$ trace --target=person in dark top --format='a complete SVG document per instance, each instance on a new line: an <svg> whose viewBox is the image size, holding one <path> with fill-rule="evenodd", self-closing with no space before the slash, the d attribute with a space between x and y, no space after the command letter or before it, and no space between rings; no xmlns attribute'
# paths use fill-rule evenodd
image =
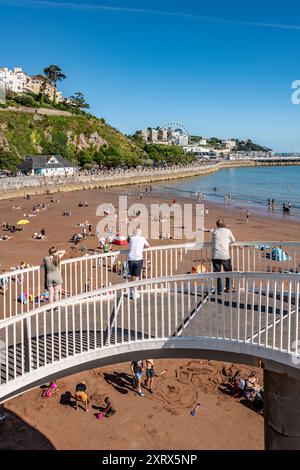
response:
<svg viewBox="0 0 300 470"><path fill-rule="evenodd" d="M134 388L138 388L138 393L142 398L144 395L141 389L141 383L144 366L142 360L138 360L140 361L133 361L131 364L131 369L133 373L133 378Z"/></svg>

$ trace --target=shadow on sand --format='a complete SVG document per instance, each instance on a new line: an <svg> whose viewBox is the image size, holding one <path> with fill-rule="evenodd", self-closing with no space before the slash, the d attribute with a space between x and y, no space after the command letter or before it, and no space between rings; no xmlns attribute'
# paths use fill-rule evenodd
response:
<svg viewBox="0 0 300 470"><path fill-rule="evenodd" d="M123 394L127 394L129 390L131 391L135 391L133 384L133 377L128 374L115 372L111 374L107 373L104 373L103 375L106 382L113 386L119 393Z"/></svg>
<svg viewBox="0 0 300 470"><path fill-rule="evenodd" d="M0 406L0 415L5 415L5 419L0 422L0 450L55 450L55 448L49 440L41 433L36 429L28 424L14 413Z"/></svg>

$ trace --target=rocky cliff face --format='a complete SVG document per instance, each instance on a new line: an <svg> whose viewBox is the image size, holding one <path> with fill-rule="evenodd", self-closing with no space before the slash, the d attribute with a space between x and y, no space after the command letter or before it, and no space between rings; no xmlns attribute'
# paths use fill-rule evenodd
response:
<svg viewBox="0 0 300 470"><path fill-rule="evenodd" d="M86 135L83 133L78 134L74 134L74 132L68 130L67 134L68 140L68 144L76 146L76 147L79 151L86 150L92 147L94 147L98 152L102 146L109 146L108 141L101 137L97 131L92 132L90 135Z"/></svg>

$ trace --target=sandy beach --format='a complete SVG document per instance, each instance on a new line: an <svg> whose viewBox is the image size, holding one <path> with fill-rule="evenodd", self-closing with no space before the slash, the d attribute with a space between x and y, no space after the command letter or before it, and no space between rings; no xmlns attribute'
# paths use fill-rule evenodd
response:
<svg viewBox="0 0 300 470"><path fill-rule="evenodd" d="M40 264L48 252L49 247L54 246L67 251L66 257L80 256L80 252L74 253L69 242L73 235L82 231L77 225L87 220L93 225L93 232L100 218L96 216L97 205L112 203L117 209L119 195L129 195L128 204L140 203L144 204L149 208L151 204L156 203L171 202L171 198L160 195L148 195L144 193L143 200L140 200L140 189L136 187L123 188L75 191L71 193L57 193L53 195L44 195L32 196L30 200L19 198L0 201L0 220L15 226L20 219L24 219L23 215L30 213L36 216L29 218L29 224L25 226L23 231L10 234L1 230L1 236L6 234L13 236L11 240L0 242L0 265L1 270L7 270L23 261L31 265ZM205 226L214 228L217 218L224 218L236 237L236 241L254 241L271 240L290 241L298 239L300 223L274 217L267 211L263 215L251 214L248 224L246 220L245 211L229 207L228 205L218 205L204 201L205 207L209 209L209 214L205 216ZM88 249L94 250L97 246L98 242L95 237L88 237L85 243ZM39 232L43 227L46 231L46 238L42 240L32 240L32 233ZM33 205L45 203L47 210L42 212L31 212ZM176 203L197 203L196 198L181 198L176 196ZM88 201L89 207L77 207L80 201ZM149 240L152 246L161 244L162 240ZM182 240L164 240L163 243L180 243ZM63 216L63 211L71 211L72 215L68 217ZM205 240L209 242L210 238L206 233ZM52 198L61 202L51 202ZM21 209L12 209L20 205Z"/></svg>
<svg viewBox="0 0 300 470"><path fill-rule="evenodd" d="M130 368L128 363L87 371L77 376L72 376L59 381L60 392L50 399L42 399L40 387L5 403L5 409L9 417L0 429L0 449L216 449L263 449L263 417L220 391L218 387L226 378L221 368L236 370L235 366L207 360L156 360L157 373L167 368L168 372L155 380L154 395L145 392L144 400L140 398L132 388L129 376ZM94 228L99 219L96 215L96 207L102 203L118 205L118 195L130 193L129 203L141 202L147 205L156 202L171 202L169 197L144 195L143 200L139 198L141 188L129 188L76 191L64 194L34 196L29 201L22 198L0 201L1 220L14 225L38 203L46 205L47 210L30 219L23 231L14 233L11 240L0 242L0 257L1 269L7 270L23 261L31 265L40 264L51 245L67 250L68 257L80 256L74 253L68 241L73 234L79 232L77 224L88 220ZM245 213L227 206L204 203L210 212L205 218L205 227L213 227L217 218L224 218L238 240L283 240L290 241L298 239L300 224L274 218L268 213L260 215L251 214L247 223ZM100 405L105 396L109 395L117 408L117 415L99 422L94 415L97 410L92 408L89 413L59 404L59 395L67 390L73 393L77 382L86 380L92 406ZM42 228L46 230L46 240L32 240L32 234ZM89 236L85 244L93 251L97 245L97 238ZM202 404L195 417L191 417L190 412L197 400ZM244 376L251 370L247 366L238 366ZM85 208L78 207L79 201L87 201L89 206ZM63 211L72 211L72 216L63 217ZM191 202L191 200L176 198L178 203ZM262 370L257 370L259 381L262 384ZM161 244L161 240L149 240L152 245ZM162 243L179 243L180 241L169 240ZM61 202L50 202L54 198ZM21 205L22 209L11 209Z"/></svg>

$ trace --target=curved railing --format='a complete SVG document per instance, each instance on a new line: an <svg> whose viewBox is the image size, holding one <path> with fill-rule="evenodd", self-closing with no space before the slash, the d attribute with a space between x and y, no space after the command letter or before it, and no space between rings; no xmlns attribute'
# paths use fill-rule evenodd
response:
<svg viewBox="0 0 300 470"><path fill-rule="evenodd" d="M137 355L143 352L161 350L167 358L167 351L179 349L215 351L232 353L243 363L243 356L250 356L299 369L299 300L300 278L297 274L263 273L212 273L189 275L185 274L116 285L64 299L56 304L46 305L0 322L0 401L57 374L76 372L80 366L101 365L106 357L112 357L117 361L125 354ZM232 289L227 293L216 294L218 278L223 286L227 276ZM139 295L133 300L129 297L132 292Z"/></svg>
<svg viewBox="0 0 300 470"><path fill-rule="evenodd" d="M62 299L89 292L111 285L127 281L127 249L103 254L88 255L62 261L61 268L63 282ZM300 264L300 242L283 242L269 241L267 242L237 242L231 245L231 255L234 272L298 272ZM188 273L194 270L198 272L211 272L211 243L205 243L199 246L194 243L184 243L151 247L144 251L144 262L143 279L149 279ZM46 292L44 286L44 270L40 265L28 268L10 272L0 275L0 320L28 312L42 305Z"/></svg>

